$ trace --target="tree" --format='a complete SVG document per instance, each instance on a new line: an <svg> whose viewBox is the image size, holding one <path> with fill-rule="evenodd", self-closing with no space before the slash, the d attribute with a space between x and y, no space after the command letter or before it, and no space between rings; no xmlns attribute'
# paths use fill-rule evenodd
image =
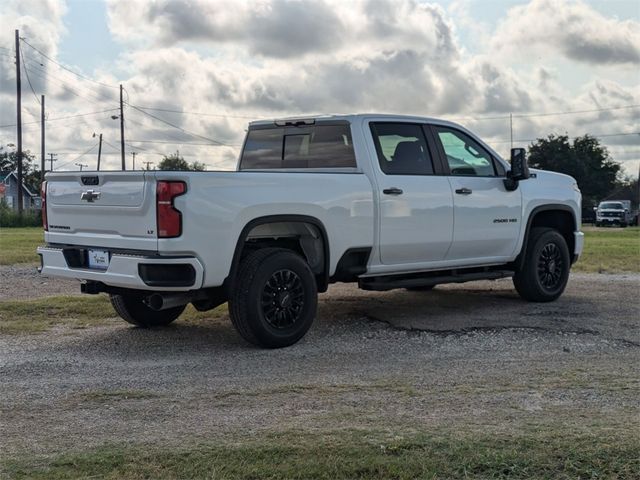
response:
<svg viewBox="0 0 640 480"><path fill-rule="evenodd" d="M28 151L23 151L22 159L23 181L27 188L37 195L39 195L41 182L40 181L40 172L34 162L36 157ZM7 151L0 145L0 171L4 174L12 172L17 172L17 151Z"/></svg>
<svg viewBox="0 0 640 480"><path fill-rule="evenodd" d="M592 206L608 195L617 188L621 171L621 165L612 159L606 147L602 146L596 138L586 135L575 138L571 144L567 135L550 135L547 139L542 138L531 144L529 148L529 163L532 167L566 174L575 178L582 193L584 206Z"/></svg>
<svg viewBox="0 0 640 480"><path fill-rule="evenodd" d="M204 171L206 166L202 163L196 162L189 164L177 151L175 154L165 155L159 164L158 167L159 170L172 171Z"/></svg>

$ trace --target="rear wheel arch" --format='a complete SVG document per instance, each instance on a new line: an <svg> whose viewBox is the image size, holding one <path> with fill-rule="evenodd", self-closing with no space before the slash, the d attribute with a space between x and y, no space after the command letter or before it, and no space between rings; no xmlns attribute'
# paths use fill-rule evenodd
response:
<svg viewBox="0 0 640 480"><path fill-rule="evenodd" d="M319 292L323 292L327 290L329 282L330 256L330 248L327 233L323 223L315 217L304 215L270 215L256 218L248 222L243 228L237 240L230 270L225 282L228 288L232 279L236 278L242 258L255 249L264 248L285 248L299 253L308 263L314 274ZM271 227L274 236L270 238L268 231Z"/></svg>
<svg viewBox="0 0 640 480"><path fill-rule="evenodd" d="M529 240L531 237L532 229L537 228L550 228L558 231L564 237L572 257L575 250L575 243L574 232L577 231L577 223L575 213L571 207L561 204L549 204L539 206L533 209L528 218L524 237L521 249L515 263L517 270L522 269L525 259L525 254Z"/></svg>

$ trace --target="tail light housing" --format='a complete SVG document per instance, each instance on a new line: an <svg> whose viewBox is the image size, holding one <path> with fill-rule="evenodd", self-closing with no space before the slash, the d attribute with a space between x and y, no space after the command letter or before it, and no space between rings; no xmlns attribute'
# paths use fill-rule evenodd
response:
<svg viewBox="0 0 640 480"><path fill-rule="evenodd" d="M182 215L180 211L175 208L174 203L175 198L186 193L186 186L185 182L179 181L158 181L156 191L157 232L158 238L172 238L179 237L182 232Z"/></svg>
<svg viewBox="0 0 640 480"><path fill-rule="evenodd" d="M41 213L43 228L46 231L48 231L47 207L46 199L47 187L47 181L43 181L41 185Z"/></svg>

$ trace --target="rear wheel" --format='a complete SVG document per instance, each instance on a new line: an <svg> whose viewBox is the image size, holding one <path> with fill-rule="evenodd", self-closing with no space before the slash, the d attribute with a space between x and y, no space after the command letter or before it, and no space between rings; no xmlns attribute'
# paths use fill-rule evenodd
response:
<svg viewBox="0 0 640 480"><path fill-rule="evenodd" d="M558 231L547 228L532 228L525 255L525 262L523 268L514 275L513 280L514 285L521 297L529 301L538 302L548 302L557 299L563 292L568 281L570 266L570 260L569 251L565 239Z"/></svg>
<svg viewBox="0 0 640 480"><path fill-rule="evenodd" d="M229 298L229 309L232 322L240 335L250 343L267 348L279 348L294 344L305 335L315 318L317 305L317 288L314 276L305 260L297 254L289 250L276 248L266 248L251 253L241 261L240 267Z"/></svg>
<svg viewBox="0 0 640 480"><path fill-rule="evenodd" d="M158 311L153 310L143 303L144 295L130 294L126 295L112 294L110 296L111 304L118 315L127 322L140 327L147 328L165 326L177 319L182 313L187 305L180 306Z"/></svg>

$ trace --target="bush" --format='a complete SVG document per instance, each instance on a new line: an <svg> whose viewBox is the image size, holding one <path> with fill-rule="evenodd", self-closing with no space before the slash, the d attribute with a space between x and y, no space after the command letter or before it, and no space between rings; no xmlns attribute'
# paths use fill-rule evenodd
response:
<svg viewBox="0 0 640 480"><path fill-rule="evenodd" d="M22 216L18 215L17 211L13 210L4 202L0 202L0 228L15 227L37 227L42 225L41 215L41 211L37 210L32 210L24 211Z"/></svg>

